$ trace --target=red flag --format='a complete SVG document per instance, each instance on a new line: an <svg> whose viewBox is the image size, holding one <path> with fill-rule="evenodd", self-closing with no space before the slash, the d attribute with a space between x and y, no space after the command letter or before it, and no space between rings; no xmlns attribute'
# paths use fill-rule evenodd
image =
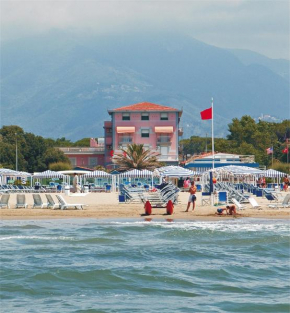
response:
<svg viewBox="0 0 290 313"><path fill-rule="evenodd" d="M283 153L287 154L288 152L288 147L286 147L286 148L282 150L282 154Z"/></svg>
<svg viewBox="0 0 290 313"><path fill-rule="evenodd" d="M114 153L114 150L111 150L110 152L110 156L113 157Z"/></svg>
<svg viewBox="0 0 290 313"><path fill-rule="evenodd" d="M213 119L212 118L212 108L211 108L204 110L200 112L201 118L203 120Z"/></svg>

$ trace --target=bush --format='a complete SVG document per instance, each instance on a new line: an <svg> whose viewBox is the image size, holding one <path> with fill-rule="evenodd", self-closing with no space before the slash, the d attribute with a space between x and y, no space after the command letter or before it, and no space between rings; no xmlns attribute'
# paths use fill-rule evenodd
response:
<svg viewBox="0 0 290 313"><path fill-rule="evenodd" d="M71 170L72 168L71 164L70 163L62 162L57 162L49 164L49 169L53 171L58 171Z"/></svg>

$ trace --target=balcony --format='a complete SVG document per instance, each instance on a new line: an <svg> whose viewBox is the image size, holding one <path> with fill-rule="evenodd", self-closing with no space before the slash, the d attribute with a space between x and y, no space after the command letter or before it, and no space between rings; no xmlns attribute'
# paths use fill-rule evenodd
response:
<svg viewBox="0 0 290 313"><path fill-rule="evenodd" d="M178 132L178 136L183 136L183 127L179 127Z"/></svg>
<svg viewBox="0 0 290 313"><path fill-rule="evenodd" d="M158 136L157 139L157 145L164 144L171 144L171 136Z"/></svg>
<svg viewBox="0 0 290 313"><path fill-rule="evenodd" d="M59 147L58 149L65 153L66 154L90 154L103 153L105 149L105 147L104 145L100 145L97 147Z"/></svg>
<svg viewBox="0 0 290 313"><path fill-rule="evenodd" d="M133 142L133 138L131 137L127 137L123 136L125 137L120 137L119 140L119 145L126 144L131 144Z"/></svg>

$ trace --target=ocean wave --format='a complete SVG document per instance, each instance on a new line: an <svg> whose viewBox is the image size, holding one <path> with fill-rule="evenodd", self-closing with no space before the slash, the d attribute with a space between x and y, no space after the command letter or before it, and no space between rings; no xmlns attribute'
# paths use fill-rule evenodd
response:
<svg viewBox="0 0 290 313"><path fill-rule="evenodd" d="M61 236L30 236L21 235L17 236L10 236L0 237L0 241L11 240L23 239L34 240L54 240L71 241L75 241L75 238L71 237Z"/></svg>
<svg viewBox="0 0 290 313"><path fill-rule="evenodd" d="M289 221L272 221L266 222L263 220L259 221L198 221L173 222L161 221L153 221L115 222L111 222L110 225L115 225L119 227L159 227L169 229L188 230L186 231L195 230L207 230L211 231L232 232L241 232L239 231L253 232L266 231L282 233L289 233Z"/></svg>

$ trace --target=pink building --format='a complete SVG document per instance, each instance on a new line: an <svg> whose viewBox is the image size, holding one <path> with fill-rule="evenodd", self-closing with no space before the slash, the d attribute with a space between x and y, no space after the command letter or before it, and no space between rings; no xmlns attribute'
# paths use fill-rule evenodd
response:
<svg viewBox="0 0 290 313"><path fill-rule="evenodd" d="M94 138L90 138L90 147L63 147L59 148L69 159L73 167L82 167L94 169L93 168L99 165L104 166L105 162L105 157L104 153L105 151L103 139L104 138L98 139L98 143Z"/></svg>
<svg viewBox="0 0 290 313"><path fill-rule="evenodd" d="M182 111L177 109L146 102L139 103L107 111L111 116L111 121L104 122L105 136L105 165L107 166L113 163L112 160L113 153L119 153L121 148L126 148L127 144L135 143L144 144L145 147L161 154L158 160L174 165L178 164L178 140L182 133L182 129L178 128Z"/></svg>

